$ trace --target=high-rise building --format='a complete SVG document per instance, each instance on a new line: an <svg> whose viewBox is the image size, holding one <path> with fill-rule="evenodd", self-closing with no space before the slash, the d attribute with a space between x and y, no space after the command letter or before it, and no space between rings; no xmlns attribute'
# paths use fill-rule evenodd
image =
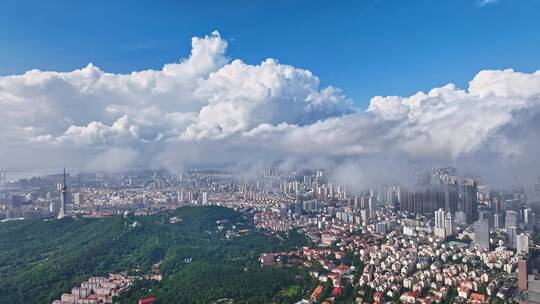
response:
<svg viewBox="0 0 540 304"><path fill-rule="evenodd" d="M203 192L202 195L202 205L208 205L208 194L207 192Z"/></svg>
<svg viewBox="0 0 540 304"><path fill-rule="evenodd" d="M416 191L412 193L412 199L409 200L412 201L412 208L413 206L412 212L413 212L417 214L422 214L425 212L426 208L424 207L426 199L425 200L426 195L425 191L420 190L416 190Z"/></svg>
<svg viewBox="0 0 540 304"><path fill-rule="evenodd" d="M312 199L310 200L303 201L303 211L307 212L308 213L317 211L319 208L318 200Z"/></svg>
<svg viewBox="0 0 540 304"><path fill-rule="evenodd" d="M529 207L523 209L523 220L525 224L528 228L532 228L530 227L534 226L534 213L533 213L531 208Z"/></svg>
<svg viewBox="0 0 540 304"><path fill-rule="evenodd" d="M185 200L184 194L184 190L183 189L179 191L177 191L176 199L177 197L177 202L179 203L183 203Z"/></svg>
<svg viewBox="0 0 540 304"><path fill-rule="evenodd" d="M504 205L506 210L511 210L518 211L521 209L523 202L521 199L517 198L513 198L511 199L507 199L504 201Z"/></svg>
<svg viewBox="0 0 540 304"><path fill-rule="evenodd" d="M491 208L485 205L479 205L477 209L478 215L478 219L480 220L487 219L490 223L491 227L493 223L493 217L492 213Z"/></svg>
<svg viewBox="0 0 540 304"><path fill-rule="evenodd" d="M380 203L386 207L392 208L398 204L399 202L399 193L398 195L399 188L397 187L386 187L388 188L383 188L379 193L379 197L377 198Z"/></svg>
<svg viewBox="0 0 540 304"><path fill-rule="evenodd" d="M474 223L474 228L475 242L480 248L489 250L489 221L487 220L479 220Z"/></svg>
<svg viewBox="0 0 540 304"><path fill-rule="evenodd" d="M442 186L438 184L433 184L426 188L426 203L424 207L423 213L429 213L431 214L440 208L444 208L444 193L442 190Z"/></svg>
<svg viewBox="0 0 540 304"><path fill-rule="evenodd" d="M376 224L375 225L375 229L376 233L382 234L386 234L387 232L387 226L385 222L381 222Z"/></svg>
<svg viewBox="0 0 540 304"><path fill-rule="evenodd" d="M440 184L440 183L431 184L425 187L418 187L412 191L408 191L402 188L398 188L397 195L400 206L400 210L418 214L432 214L439 209L443 209L448 212L454 213L459 210L465 211L464 207L460 209L458 186L453 182ZM465 194L462 195L465 199Z"/></svg>
<svg viewBox="0 0 540 304"><path fill-rule="evenodd" d="M477 184L474 180L469 180L463 184L460 184L459 190L460 204L460 210L464 211L466 215L466 219L467 223L471 223L475 222L478 218L477 208L478 204L477 195Z"/></svg>
<svg viewBox="0 0 540 304"><path fill-rule="evenodd" d="M299 215L303 214L302 213L302 211L303 203L301 197L297 195L297 196L294 202L294 214Z"/></svg>
<svg viewBox="0 0 540 304"><path fill-rule="evenodd" d="M333 184L329 183L331 184L328 184L329 194L328 194L330 198L334 197L334 191Z"/></svg>
<svg viewBox="0 0 540 304"><path fill-rule="evenodd" d="M445 222L446 216L446 212L442 209L438 209L440 210L435 211L435 218L434 235L440 238L445 238L446 236Z"/></svg>
<svg viewBox="0 0 540 304"><path fill-rule="evenodd" d="M369 210L363 209L359 211L363 222L363 225L366 225L370 223L370 219L371 219Z"/></svg>
<svg viewBox="0 0 540 304"><path fill-rule="evenodd" d="M376 205L376 200L375 196L369 196L368 201L368 208L370 215L370 217L375 217L376 213L377 206Z"/></svg>
<svg viewBox="0 0 540 304"><path fill-rule="evenodd" d="M528 286L527 281L528 277L527 262L526 260L519 260L518 263L518 287L521 291L527 290Z"/></svg>
<svg viewBox="0 0 540 304"><path fill-rule="evenodd" d="M73 193L73 203L76 205L80 205L84 204L84 197L82 193L78 192L77 193Z"/></svg>
<svg viewBox="0 0 540 304"><path fill-rule="evenodd" d="M445 232L446 236L450 236L454 234L454 225L452 216L450 212L449 211L446 215L445 220Z"/></svg>
<svg viewBox="0 0 540 304"><path fill-rule="evenodd" d="M452 184L444 184L443 186L444 196L444 200L445 210L448 211L453 214L454 213L458 210L458 193L456 185Z"/></svg>
<svg viewBox="0 0 540 304"><path fill-rule="evenodd" d="M453 220L450 212L448 212L440 208L439 210L435 211L435 223L434 232L435 236L439 237L440 238L444 238L453 234L454 229Z"/></svg>
<svg viewBox="0 0 540 304"><path fill-rule="evenodd" d="M502 214L500 213L496 213L493 215L494 221L494 228L499 229L504 227L504 218Z"/></svg>
<svg viewBox="0 0 540 304"><path fill-rule="evenodd" d="M399 196L400 211L405 211L409 212L411 209L409 206L409 192L403 188L401 187L400 187L398 196Z"/></svg>
<svg viewBox="0 0 540 304"><path fill-rule="evenodd" d="M522 233L517 236L517 253L523 253L528 254L529 252L529 238L527 234Z"/></svg>
<svg viewBox="0 0 540 304"><path fill-rule="evenodd" d="M60 210L60 202L56 199L52 201L51 202L49 205L49 212L54 214L58 214Z"/></svg>
<svg viewBox="0 0 540 304"><path fill-rule="evenodd" d="M360 209L361 207L361 199L357 196L356 196L352 199L353 205L353 207L356 209Z"/></svg>
<svg viewBox="0 0 540 304"><path fill-rule="evenodd" d="M491 205L494 212L495 213L504 213L505 210L504 205L504 201L502 197L493 197L491 200Z"/></svg>
<svg viewBox="0 0 540 304"><path fill-rule="evenodd" d="M507 210L506 213L505 222L505 226L508 230L508 227L512 226L516 226L516 228L519 224L519 214L515 211L511 210Z"/></svg>
<svg viewBox="0 0 540 304"><path fill-rule="evenodd" d="M454 216L454 220L456 224L461 225L465 225L467 224L466 220L466 216L465 212L461 211L457 211Z"/></svg>
<svg viewBox="0 0 540 304"><path fill-rule="evenodd" d="M516 249L517 247L517 227L515 226L510 226L505 229L507 230L508 246L509 248Z"/></svg>
<svg viewBox="0 0 540 304"><path fill-rule="evenodd" d="M439 209L435 211L435 227L437 227L444 228L446 213L443 209Z"/></svg>

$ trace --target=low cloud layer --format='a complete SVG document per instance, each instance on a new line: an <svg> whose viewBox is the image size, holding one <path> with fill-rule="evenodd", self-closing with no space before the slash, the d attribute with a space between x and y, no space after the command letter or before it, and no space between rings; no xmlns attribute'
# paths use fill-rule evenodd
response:
<svg viewBox="0 0 540 304"><path fill-rule="evenodd" d="M69 72L54 72L34 70L18 75L0 77L0 167L57 165L66 163L75 167L95 169L138 167L177 167L196 164L221 164L287 162L292 160L307 163L314 160L344 168L348 174L358 168L362 180L369 179L370 173L377 171L377 180L385 178L379 167L388 172L388 176L400 176L391 172L411 162L461 165L464 171L501 182L509 182L538 175L540 147L540 72L522 73L511 70L482 70L471 80L467 89L461 89L452 84L408 96L375 96L366 110L358 109L339 89L321 86L318 78L309 71L280 63L270 58L254 66L226 56L227 42L215 32L208 36L193 38L191 56L176 63L167 64L160 70L148 70L124 74L108 73L91 64L81 69Z"/></svg>

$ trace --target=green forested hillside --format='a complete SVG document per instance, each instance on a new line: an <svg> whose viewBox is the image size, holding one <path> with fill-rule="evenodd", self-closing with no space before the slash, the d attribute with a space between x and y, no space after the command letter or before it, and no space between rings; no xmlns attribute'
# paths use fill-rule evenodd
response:
<svg viewBox="0 0 540 304"><path fill-rule="evenodd" d="M141 282L119 300L123 303L132 303L141 296L152 295L158 297L160 303L205 303L222 298L234 298L236 303L289 302L293 298L284 298L283 290L291 285L302 285L310 284L309 276L297 269L261 268L257 261L258 253L282 250L301 245L306 240L295 232L283 241L275 237L254 230L249 221L233 210L219 207L192 207L179 209L167 215L123 218L113 217L102 219L82 219L66 218L61 220L9 222L0 224L0 298L10 299L10 303L48 303L90 276L101 275L118 271L128 271L139 267L143 272L149 270L154 263L161 261L161 271L164 277L161 283ZM247 234L226 239L223 232L217 229L216 221L229 219L228 229L234 225L239 229L251 229ZM176 214L183 219L180 223L169 223L168 218ZM184 258L192 258L192 263L184 263ZM300 288L298 294L308 291Z"/></svg>

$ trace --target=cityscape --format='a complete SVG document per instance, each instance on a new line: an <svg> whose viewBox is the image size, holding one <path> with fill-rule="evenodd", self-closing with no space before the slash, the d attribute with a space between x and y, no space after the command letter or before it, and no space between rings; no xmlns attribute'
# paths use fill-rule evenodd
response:
<svg viewBox="0 0 540 304"><path fill-rule="evenodd" d="M26 220L60 220L65 217L99 218L130 215L143 216L158 214L188 206L220 206L237 210L248 216L257 228L274 233L297 231L309 238L311 246L301 246L290 252L264 252L259 257L261 267L304 267L319 283L309 296L297 303L328 302L334 297L345 296L356 302L444 303L450 299L455 303L473 303L540 302L540 276L538 272L539 234L536 219L540 205L540 183L533 183L526 187L497 191L479 179L458 175L459 170L451 166L423 169L415 168L415 188L387 185L355 192L332 182L329 170L282 170L275 168L263 170L253 177L245 177L240 173L214 169L195 169L174 174L164 169L115 173L62 173L8 182L2 186L0 215L3 222ZM110 303L113 297L132 285L137 278L112 272L109 277L92 277L61 296L55 303ZM162 280L157 271L143 275ZM226 237L232 236L235 232L228 231ZM180 220L172 217L171 222Z"/></svg>

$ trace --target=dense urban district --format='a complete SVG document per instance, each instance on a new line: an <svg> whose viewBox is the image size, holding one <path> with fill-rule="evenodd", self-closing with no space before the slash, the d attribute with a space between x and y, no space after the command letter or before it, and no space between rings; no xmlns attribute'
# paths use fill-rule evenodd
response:
<svg viewBox="0 0 540 304"><path fill-rule="evenodd" d="M270 169L251 175L218 170L193 170L175 175L165 170L112 173L87 173L51 175L9 182L5 178L8 170L1 171L0 211L0 297L8 303L298 303L540 303L540 264L539 253L540 231L537 226L540 203L540 186L534 182L505 189L493 189L479 178L459 175L452 166L426 169L414 168L413 186L387 185L361 190L361 185L350 189L332 182L331 174L324 170L286 170Z"/></svg>

